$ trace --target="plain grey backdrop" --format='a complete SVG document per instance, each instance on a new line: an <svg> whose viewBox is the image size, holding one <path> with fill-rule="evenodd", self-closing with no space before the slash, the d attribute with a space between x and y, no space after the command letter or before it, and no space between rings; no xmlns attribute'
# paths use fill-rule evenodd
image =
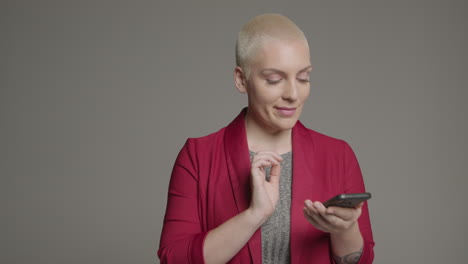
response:
<svg viewBox="0 0 468 264"><path fill-rule="evenodd" d="M168 183L175 157L187 138L206 135L228 124L246 104L246 98L235 90L232 77L236 34L242 25L255 15L267 12L279 12L289 17L301 27L309 39L313 66L311 95L301 119L308 127L349 142L357 154L368 189L374 195L369 204L375 240L375 263L464 263L467 258L466 201L468 132L467 117L467 4L464 0L388 1L371 1L334 0L330 1L228 1L197 2L192 1L0 1L0 118L1 232L0 263L158 263L156 256L165 208Z"/></svg>

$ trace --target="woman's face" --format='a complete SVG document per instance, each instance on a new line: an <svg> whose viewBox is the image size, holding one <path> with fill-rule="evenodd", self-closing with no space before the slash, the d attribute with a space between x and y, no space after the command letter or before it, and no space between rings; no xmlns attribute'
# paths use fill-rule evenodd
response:
<svg viewBox="0 0 468 264"><path fill-rule="evenodd" d="M302 109L310 91L310 85L309 76L312 69L310 62L310 57L308 45L302 40L292 41L274 41L267 44L260 48L250 65L250 75L245 84L245 88L248 95L248 117L260 126L272 133L290 129L294 126L300 116Z"/></svg>

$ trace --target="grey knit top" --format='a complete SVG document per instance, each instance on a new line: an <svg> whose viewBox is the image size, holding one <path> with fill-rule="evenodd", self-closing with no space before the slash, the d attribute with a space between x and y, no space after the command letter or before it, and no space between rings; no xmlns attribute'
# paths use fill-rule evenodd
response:
<svg viewBox="0 0 468 264"><path fill-rule="evenodd" d="M292 151L281 155L283 159L281 163L281 173L279 191L279 199L274 212L266 222L261 226L262 250L262 264L273 264L290 263L290 216L291 194L292 168ZM270 167L266 169L267 180L269 180ZM250 152L251 159L255 152Z"/></svg>

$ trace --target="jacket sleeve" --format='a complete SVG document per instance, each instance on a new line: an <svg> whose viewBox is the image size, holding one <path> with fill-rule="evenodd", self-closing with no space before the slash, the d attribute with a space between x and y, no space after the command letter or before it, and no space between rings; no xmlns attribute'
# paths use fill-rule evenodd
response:
<svg viewBox="0 0 468 264"><path fill-rule="evenodd" d="M193 147L191 143L191 139L188 139L179 154L174 165L170 181L168 195L166 210L160 241L159 249L157 253L162 263L204 263L203 252L203 243L207 233L202 231L200 221L198 206L198 181L197 162Z"/></svg>
<svg viewBox="0 0 468 264"><path fill-rule="evenodd" d="M345 186L344 193L362 193L366 191L360 167L356 157L351 147L344 141L343 161L344 167L344 180ZM359 264L365 264L372 263L374 258L374 250L373 250L375 243L373 237L368 209L368 205L366 201L362 209L362 213L358 221L360 230L363 237L364 242L362 254L360 259Z"/></svg>

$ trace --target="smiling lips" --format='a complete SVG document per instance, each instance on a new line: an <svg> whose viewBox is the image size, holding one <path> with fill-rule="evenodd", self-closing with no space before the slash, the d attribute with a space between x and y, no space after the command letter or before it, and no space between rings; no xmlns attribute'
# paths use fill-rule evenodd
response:
<svg viewBox="0 0 468 264"><path fill-rule="evenodd" d="M286 116L291 116L295 114L296 110L296 108L284 107L276 107L276 108L281 115Z"/></svg>

